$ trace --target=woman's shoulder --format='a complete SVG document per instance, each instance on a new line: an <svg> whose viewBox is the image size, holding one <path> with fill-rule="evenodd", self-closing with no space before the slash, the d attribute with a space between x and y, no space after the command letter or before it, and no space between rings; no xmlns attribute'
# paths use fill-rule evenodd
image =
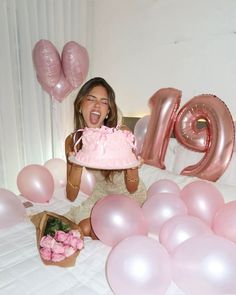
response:
<svg viewBox="0 0 236 295"><path fill-rule="evenodd" d="M66 138L65 141L65 149L66 153L73 151L74 143L74 138L75 132L70 133Z"/></svg>
<svg viewBox="0 0 236 295"><path fill-rule="evenodd" d="M73 132L68 135L67 136L65 140L65 143L70 144L73 142L73 139L75 132Z"/></svg>

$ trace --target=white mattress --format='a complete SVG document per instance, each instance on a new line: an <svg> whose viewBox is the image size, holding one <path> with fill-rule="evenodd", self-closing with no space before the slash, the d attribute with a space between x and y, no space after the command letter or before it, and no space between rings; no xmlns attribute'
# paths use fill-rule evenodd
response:
<svg viewBox="0 0 236 295"><path fill-rule="evenodd" d="M52 266L45 266L40 259L36 245L35 227L28 218L26 220L10 228L0 229L0 294L3 295L26 295L30 294L51 295L67 294L86 295L111 295L113 294L106 279L105 272L105 266L108 254L111 248L103 244L99 241L95 241L88 238L85 239L85 246L78 257L75 266L70 268L63 268ZM182 187L189 182L193 180L193 178L176 175L144 164L140 170L140 174L147 188L155 181L162 178L168 178L175 181ZM64 188L55 192L53 197L48 204L36 204L32 207L27 209L28 215L45 210L56 212L60 214L66 213L72 204L65 199ZM236 198L236 187L217 184L227 202ZM166 293L168 295L177 295L185 294L172 283ZM75 203L78 204L87 197L80 193Z"/></svg>

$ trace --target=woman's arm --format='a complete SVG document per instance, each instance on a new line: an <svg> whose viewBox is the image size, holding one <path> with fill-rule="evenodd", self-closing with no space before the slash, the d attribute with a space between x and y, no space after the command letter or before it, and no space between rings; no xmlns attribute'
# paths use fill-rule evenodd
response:
<svg viewBox="0 0 236 295"><path fill-rule="evenodd" d="M125 170L124 175L125 182L127 190L131 193L134 193L137 189L139 184L139 180L138 167L134 168ZM125 125L121 125L120 128L121 130L125 130L130 131L130 129Z"/></svg>
<svg viewBox="0 0 236 295"><path fill-rule="evenodd" d="M124 175L125 182L127 190L131 193L134 193L137 189L139 184L139 180L138 167L137 168L129 169L125 170Z"/></svg>
<svg viewBox="0 0 236 295"><path fill-rule="evenodd" d="M68 158L73 151L73 135L71 134L66 138L65 143L65 151L67 162L67 177L66 192L66 196L70 201L74 201L76 198L80 189L80 185L82 172L82 167L78 165L68 162Z"/></svg>

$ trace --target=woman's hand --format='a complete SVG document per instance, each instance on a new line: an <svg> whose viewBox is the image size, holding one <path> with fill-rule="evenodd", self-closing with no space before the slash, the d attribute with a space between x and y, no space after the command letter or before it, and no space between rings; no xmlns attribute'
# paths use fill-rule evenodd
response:
<svg viewBox="0 0 236 295"><path fill-rule="evenodd" d="M138 166L131 168L129 168L130 170L137 169L141 168L144 163L144 159L139 156L138 155L139 165Z"/></svg>
<svg viewBox="0 0 236 295"><path fill-rule="evenodd" d="M136 167L134 168L132 168L125 170L124 174L124 178L127 190L131 193L133 193L137 190L139 183L139 179L138 168Z"/></svg>
<svg viewBox="0 0 236 295"><path fill-rule="evenodd" d="M140 162L139 166L137 167L140 168L141 168L144 163L144 159L143 158L139 156L138 158Z"/></svg>

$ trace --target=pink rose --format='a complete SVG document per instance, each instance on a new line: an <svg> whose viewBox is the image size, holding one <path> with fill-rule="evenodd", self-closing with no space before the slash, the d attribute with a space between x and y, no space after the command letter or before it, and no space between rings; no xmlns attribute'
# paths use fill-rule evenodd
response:
<svg viewBox="0 0 236 295"><path fill-rule="evenodd" d="M70 234L66 237L68 238L64 241L64 245L71 245L71 241L73 240L73 236Z"/></svg>
<svg viewBox="0 0 236 295"><path fill-rule="evenodd" d="M66 258L64 254L56 253L52 253L52 261L54 262L58 262L64 260Z"/></svg>
<svg viewBox="0 0 236 295"><path fill-rule="evenodd" d="M60 254L64 253L64 245L63 244L59 242L55 242L52 248L52 251L55 253Z"/></svg>
<svg viewBox="0 0 236 295"><path fill-rule="evenodd" d="M43 259L49 261L51 260L52 254L50 249L46 248L41 248L40 250L40 254Z"/></svg>
<svg viewBox="0 0 236 295"><path fill-rule="evenodd" d="M70 242L70 246L72 246L75 250L77 247L77 245L78 239L73 237Z"/></svg>
<svg viewBox="0 0 236 295"><path fill-rule="evenodd" d="M65 250L64 248L65 252L64 253L66 257L68 257L75 253L76 250L72 247L70 246L65 246Z"/></svg>
<svg viewBox="0 0 236 295"><path fill-rule="evenodd" d="M55 243L55 239L49 235L45 236L43 236L40 242L40 246L44 248L48 248L48 249L52 248L54 243Z"/></svg>
<svg viewBox="0 0 236 295"><path fill-rule="evenodd" d="M57 231L55 235L55 239L60 242L64 242L68 237L69 235L70 234L62 231Z"/></svg>
<svg viewBox="0 0 236 295"><path fill-rule="evenodd" d="M76 248L79 250L81 250L83 248L84 244L83 240L79 239L77 242Z"/></svg>
<svg viewBox="0 0 236 295"><path fill-rule="evenodd" d="M68 233L72 234L73 238L74 237L80 238L81 237L81 233L77 230L70 230L70 232Z"/></svg>

